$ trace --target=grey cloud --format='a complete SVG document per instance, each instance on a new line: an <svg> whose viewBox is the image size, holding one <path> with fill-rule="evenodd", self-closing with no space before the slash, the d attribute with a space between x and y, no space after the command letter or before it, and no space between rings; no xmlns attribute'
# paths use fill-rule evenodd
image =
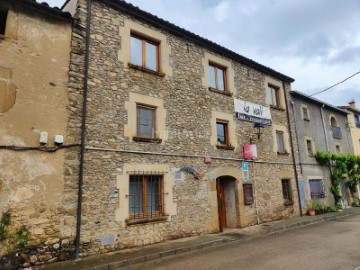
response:
<svg viewBox="0 0 360 270"><path fill-rule="evenodd" d="M345 63L354 62L355 61L359 63L358 67L360 68L360 46L351 46L340 51L330 58L329 61L332 64L341 64Z"/></svg>

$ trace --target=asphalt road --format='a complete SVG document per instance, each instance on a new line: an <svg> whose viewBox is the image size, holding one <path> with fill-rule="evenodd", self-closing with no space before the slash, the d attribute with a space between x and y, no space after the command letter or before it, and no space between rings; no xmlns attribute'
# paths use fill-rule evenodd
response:
<svg viewBox="0 0 360 270"><path fill-rule="evenodd" d="M313 269L360 270L360 214L336 221L329 221L280 233L246 241L233 243L231 244L190 254L185 256L175 257L164 262L150 263L135 269L160 269L173 270L204 269L208 270L213 269L220 269L224 270L233 269L264 269L268 270L273 269L299 269L303 270Z"/></svg>

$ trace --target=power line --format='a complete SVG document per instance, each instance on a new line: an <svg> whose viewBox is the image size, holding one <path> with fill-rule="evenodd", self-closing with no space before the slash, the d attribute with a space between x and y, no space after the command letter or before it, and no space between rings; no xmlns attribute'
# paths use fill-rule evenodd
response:
<svg viewBox="0 0 360 270"><path fill-rule="evenodd" d="M315 93L311 95L310 96L310 97L324 92L344 82L357 75L360 74L360 71L357 72L343 80L325 89Z"/></svg>

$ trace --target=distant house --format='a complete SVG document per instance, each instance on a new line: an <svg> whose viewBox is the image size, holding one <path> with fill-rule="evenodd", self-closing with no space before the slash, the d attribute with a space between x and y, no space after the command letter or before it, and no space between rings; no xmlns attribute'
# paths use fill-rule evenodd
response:
<svg viewBox="0 0 360 270"><path fill-rule="evenodd" d="M356 108L356 104L354 101L350 102L348 106L339 106L340 109L345 110L348 112L348 121L350 130L351 138L353 143L354 149L354 154L359 155L360 155L360 109Z"/></svg>
<svg viewBox="0 0 360 270"><path fill-rule="evenodd" d="M291 91L295 121L297 138L299 147L300 164L303 177L305 200L308 201L312 199L318 200L327 205L334 204L334 199L332 194L329 190L330 182L330 176L329 167L317 164L315 157L316 151L339 153L353 153L353 147L348 122L348 113L344 110L338 108L322 101L297 91ZM344 181L341 183L342 199L345 206L350 205L350 193Z"/></svg>

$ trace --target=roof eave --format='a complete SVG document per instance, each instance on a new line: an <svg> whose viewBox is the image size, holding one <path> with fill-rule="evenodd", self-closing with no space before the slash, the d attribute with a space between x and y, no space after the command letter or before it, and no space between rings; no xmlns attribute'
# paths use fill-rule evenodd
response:
<svg viewBox="0 0 360 270"><path fill-rule="evenodd" d="M185 29L179 27L154 15L151 14L123 1L113 0L99 0L132 16L136 18L146 22L152 25L165 30L175 35L180 37L185 38L193 42L209 49L219 54L238 61L243 64L249 66L266 74L274 77L288 83L292 83L296 80L292 78L260 64L250 59L236 53L211 41L201 37Z"/></svg>

